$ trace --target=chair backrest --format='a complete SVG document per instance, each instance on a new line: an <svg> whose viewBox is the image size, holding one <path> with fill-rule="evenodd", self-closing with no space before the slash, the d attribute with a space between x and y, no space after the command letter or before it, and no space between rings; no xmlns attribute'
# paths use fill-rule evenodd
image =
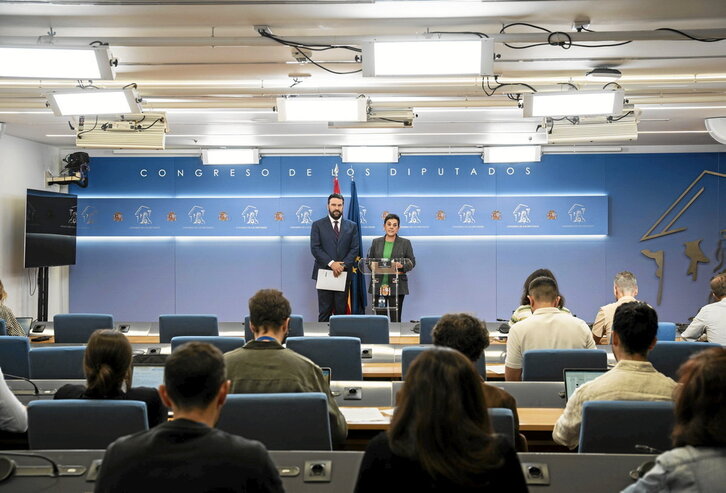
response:
<svg viewBox="0 0 726 493"><path fill-rule="evenodd" d="M331 378L335 380L363 380L361 356L361 344L359 338L349 337L322 336L324 337L288 337L286 344L287 348L310 359L318 366L331 368Z"/></svg>
<svg viewBox="0 0 726 493"><path fill-rule="evenodd" d="M118 437L148 429L146 403L139 401L72 399L68 400L35 400L28 403L28 441L30 449L104 449Z"/></svg>
<svg viewBox="0 0 726 493"><path fill-rule="evenodd" d="M48 347L32 347L29 353L30 369L30 378L35 379L85 379L83 360L85 353L85 346L61 346L55 347L52 346Z"/></svg>
<svg viewBox="0 0 726 493"><path fill-rule="evenodd" d="M676 324L671 322L658 322L658 327L656 336L658 341L675 341L676 331Z"/></svg>
<svg viewBox="0 0 726 493"><path fill-rule="evenodd" d="M331 434L327 404L327 396L323 393L271 393L269 394L239 394L229 395L222 409L217 428L246 438L260 441L270 450L332 450Z"/></svg>
<svg viewBox="0 0 726 493"><path fill-rule="evenodd" d="M401 357L402 369L402 378L404 380L410 366L417 356L424 351L433 347L434 346L407 346L402 349ZM477 371L482 378L486 381L486 368L485 357L483 354L474 364Z"/></svg>
<svg viewBox="0 0 726 493"><path fill-rule="evenodd" d="M535 350L525 351L523 359L522 376L522 381L563 381L563 370L567 368L578 368L607 369L607 354L605 350L585 349L551 349L547 350Z"/></svg>
<svg viewBox="0 0 726 493"><path fill-rule="evenodd" d="M291 314L288 326L288 337L304 337L304 328L302 315ZM244 323L245 338L248 342L255 339L250 327L250 318L248 314L245 318Z"/></svg>
<svg viewBox="0 0 726 493"><path fill-rule="evenodd" d="M680 367L691 355L712 347L722 347L718 344L714 343L663 341L658 340L654 348L648 355L649 360L658 371L677 381L677 372Z"/></svg>
<svg viewBox="0 0 726 493"><path fill-rule="evenodd" d="M68 314L58 314L53 317L54 339L56 343L86 343L94 331L100 329L114 329L114 323L113 316L109 314L75 313Z"/></svg>
<svg viewBox="0 0 726 493"><path fill-rule="evenodd" d="M7 334L6 323L4 319L0 319L0 336L6 336Z"/></svg>
<svg viewBox="0 0 726 493"><path fill-rule="evenodd" d="M0 338L0 367L3 373L28 378L30 378L29 351L30 349L29 338L21 336L4 336Z"/></svg>
<svg viewBox="0 0 726 493"><path fill-rule="evenodd" d="M160 343L170 343L172 338L178 336L219 336L217 315L189 314L169 314L169 315L159 315L159 331Z"/></svg>
<svg viewBox="0 0 726 493"><path fill-rule="evenodd" d="M176 336L171 339L171 350L174 351L177 347L189 342L202 342L210 344L216 347L224 353L232 351L245 345L245 338L238 337L216 336Z"/></svg>
<svg viewBox="0 0 726 493"><path fill-rule="evenodd" d="M503 408L490 408L488 410L493 432L505 436L513 448L515 446L514 423L513 413L511 409Z"/></svg>
<svg viewBox="0 0 726 493"><path fill-rule="evenodd" d="M362 344L390 344L389 331L389 321L388 317L381 315L334 315L330 317L329 326L329 335L334 336L341 336L358 337Z"/></svg>
<svg viewBox="0 0 726 493"><path fill-rule="evenodd" d="M673 401L590 401L584 403L582 410L582 421L579 440L579 453L648 453L637 449L635 445L643 445L660 450L670 450L671 446L670 436L675 422Z"/></svg>
<svg viewBox="0 0 726 493"><path fill-rule="evenodd" d="M420 344L433 344L432 331L434 327L438 321L440 317L436 316L429 316L425 317L421 317L420 322Z"/></svg>
<svg viewBox="0 0 726 493"><path fill-rule="evenodd" d="M563 382L547 382L491 381L489 384L503 389L515 398L518 407L527 408L565 408L566 402L564 397L565 387Z"/></svg>

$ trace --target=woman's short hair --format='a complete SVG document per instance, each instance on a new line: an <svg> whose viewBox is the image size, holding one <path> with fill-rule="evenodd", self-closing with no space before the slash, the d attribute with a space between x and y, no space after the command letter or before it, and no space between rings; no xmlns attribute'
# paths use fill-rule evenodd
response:
<svg viewBox="0 0 726 493"><path fill-rule="evenodd" d="M385 225L390 219L394 219L396 220L398 225L400 226L400 217L396 214L392 213L388 213L384 218L383 224Z"/></svg>
<svg viewBox="0 0 726 493"><path fill-rule="evenodd" d="M523 289L520 301L520 305L530 305L528 297L529 291L529 287L532 281L539 277L546 277L550 278L555 281L555 284L557 284L557 280L551 270L543 268L541 268L532 272L526 279L523 286ZM559 308L563 308L565 305L565 301L564 296L560 293L558 288L558 294L560 298Z"/></svg>
<svg viewBox="0 0 726 493"><path fill-rule="evenodd" d="M680 378L675 398L675 412L676 422L672 436L674 446L701 446L722 447L726 446L726 347L706 349L696 354L683 364L679 370Z"/></svg>
<svg viewBox="0 0 726 493"><path fill-rule="evenodd" d="M471 486L471 478L502 464L502 458L498 456L491 435L491 426L480 378L470 360L458 351L443 347L435 347L425 351L415 359L408 371L388 433L390 446L394 453L417 460L433 479L447 479L458 484Z"/></svg>
<svg viewBox="0 0 726 493"><path fill-rule="evenodd" d="M84 358L84 369L87 381L87 395L96 398L116 397L121 391L123 382L129 383L132 354L132 348L126 336L118 331L109 329L100 329L93 332L87 343Z"/></svg>

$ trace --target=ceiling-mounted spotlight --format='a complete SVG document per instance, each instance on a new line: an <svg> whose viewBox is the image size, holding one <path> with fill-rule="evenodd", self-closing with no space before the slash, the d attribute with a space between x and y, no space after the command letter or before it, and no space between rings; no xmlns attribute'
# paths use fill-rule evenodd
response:
<svg viewBox="0 0 726 493"><path fill-rule="evenodd" d="M590 80L601 82L613 82L621 78L622 74L619 70L611 68L599 67L592 70L586 74L586 78Z"/></svg>
<svg viewBox="0 0 726 493"><path fill-rule="evenodd" d="M715 118L709 118L705 119L705 124L708 131L712 138L721 143L726 145L726 117L717 117Z"/></svg>
<svg viewBox="0 0 726 493"><path fill-rule="evenodd" d="M118 63L112 56L107 46L74 48L75 47L46 46L7 46L0 46L0 77L27 78L38 79L113 80L115 76L113 69Z"/></svg>
<svg viewBox="0 0 726 493"><path fill-rule="evenodd" d="M104 89L82 88L67 90L53 91L46 94L47 99L50 106L56 116L106 115L111 114L118 115L136 113L141 113L140 99L136 90L131 87L121 89Z"/></svg>
<svg viewBox="0 0 726 493"><path fill-rule="evenodd" d="M367 99L363 97L292 97L288 98L277 98L276 104L278 115L278 121L285 122L365 122L367 118Z"/></svg>

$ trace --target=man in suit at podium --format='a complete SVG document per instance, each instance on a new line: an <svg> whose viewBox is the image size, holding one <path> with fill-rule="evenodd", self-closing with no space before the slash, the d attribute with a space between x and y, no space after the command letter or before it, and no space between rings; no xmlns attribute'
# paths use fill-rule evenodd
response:
<svg viewBox="0 0 726 493"><path fill-rule="evenodd" d="M336 193L329 195L327 203L328 212L327 216L314 222L311 229L311 252L315 260L312 276L317 282L319 269L332 270L333 277L338 277L344 272L348 273L344 291L338 291L323 289L317 289L319 314L318 322L327 322L332 314L345 314L348 292L350 287L352 271L359 253L357 225L353 222L343 218L344 199L342 195Z"/></svg>

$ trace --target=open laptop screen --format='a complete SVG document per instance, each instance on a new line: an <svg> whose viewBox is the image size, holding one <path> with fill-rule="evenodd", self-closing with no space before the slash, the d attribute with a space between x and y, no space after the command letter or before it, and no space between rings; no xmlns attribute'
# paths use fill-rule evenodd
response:
<svg viewBox="0 0 726 493"><path fill-rule="evenodd" d="M33 317L16 317L16 319L18 323L23 330L25 336L29 336L28 335L32 326Z"/></svg>
<svg viewBox="0 0 726 493"><path fill-rule="evenodd" d="M577 388L607 372L605 369L563 369L564 378L566 395L566 399L569 400Z"/></svg>
<svg viewBox="0 0 726 493"><path fill-rule="evenodd" d="M164 365L134 364L133 369L131 383L132 387L145 387L158 388L158 386L164 383Z"/></svg>

